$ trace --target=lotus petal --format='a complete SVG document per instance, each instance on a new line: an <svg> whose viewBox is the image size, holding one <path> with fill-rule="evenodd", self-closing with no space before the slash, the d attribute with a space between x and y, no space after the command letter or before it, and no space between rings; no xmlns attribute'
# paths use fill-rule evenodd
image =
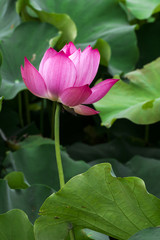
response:
<svg viewBox="0 0 160 240"><path fill-rule="evenodd" d="M99 83L92 88L91 87L92 93L89 98L84 101L83 104L90 104L94 103L98 101L106 95L107 93L111 88L119 79L109 79L105 80Z"/></svg>
<svg viewBox="0 0 160 240"><path fill-rule="evenodd" d="M93 80L96 75L96 74L98 70L100 59L100 55L97 49L92 50L91 46L89 46L81 53L79 66L77 74L77 79L75 85L76 86L82 86L86 84L90 85L90 84Z"/></svg>
<svg viewBox="0 0 160 240"><path fill-rule="evenodd" d="M75 106L80 104L84 101L90 96L92 92L88 85L84 85L86 86L77 87L73 87L65 89L60 96L60 100L64 105L69 106Z"/></svg>
<svg viewBox="0 0 160 240"><path fill-rule="evenodd" d="M35 67L30 63L26 57L25 56L24 65L24 69L22 65L21 67L21 71L22 77L27 88L35 95L42 98L48 98L48 93L46 85L43 78L42 77Z"/></svg>
<svg viewBox="0 0 160 240"><path fill-rule="evenodd" d="M74 107L74 111L78 114L82 115L86 115L86 116L98 114L99 112L87 106L82 105L78 105Z"/></svg>
<svg viewBox="0 0 160 240"><path fill-rule="evenodd" d="M64 90L65 89L73 86L75 82L76 78L76 70L75 66L71 60L62 52L58 52L54 57L49 58L45 61L43 69L43 73L42 75L44 79L48 89L49 93L57 96L61 96L60 95Z"/></svg>

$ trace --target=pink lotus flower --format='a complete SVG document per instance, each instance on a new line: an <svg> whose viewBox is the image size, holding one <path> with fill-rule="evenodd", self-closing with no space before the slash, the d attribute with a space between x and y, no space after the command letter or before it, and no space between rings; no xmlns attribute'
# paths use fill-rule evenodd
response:
<svg viewBox="0 0 160 240"><path fill-rule="evenodd" d="M103 81L91 88L89 86L93 80L97 72L100 60L100 55L97 49L93 49L89 45L82 53L81 50L76 48L72 42L69 43L65 45L60 52L58 52L52 48L49 48L45 53L43 57L39 66L39 71L30 63L26 57L24 63L24 69L21 65L21 73L25 84L30 91L31 92L38 97L50 99L50 100L60 102L66 107L73 109L77 113L83 115L92 115L100 113L89 107L83 104L91 104L96 102L105 96L110 89L119 79L108 79Z"/></svg>

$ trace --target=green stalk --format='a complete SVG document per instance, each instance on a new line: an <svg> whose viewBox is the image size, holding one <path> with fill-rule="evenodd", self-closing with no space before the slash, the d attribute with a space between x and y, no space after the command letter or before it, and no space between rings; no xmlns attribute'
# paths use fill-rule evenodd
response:
<svg viewBox="0 0 160 240"><path fill-rule="evenodd" d="M55 126L54 124L55 128L54 130L55 134L55 148L56 158L58 170L60 184L60 188L61 188L65 185L64 176L62 163L60 150L60 146L59 131L59 127L60 111L60 106L57 102L55 114Z"/></svg>
<svg viewBox="0 0 160 240"><path fill-rule="evenodd" d="M29 102L28 91L25 91L24 94L25 102L26 112L27 124L30 124L31 122L30 113L29 106Z"/></svg>
<svg viewBox="0 0 160 240"><path fill-rule="evenodd" d="M44 112L44 99L41 100L41 104L40 117L40 128L42 136L43 134L43 124L44 120L43 122L44 118L43 120Z"/></svg>
<svg viewBox="0 0 160 240"><path fill-rule="evenodd" d="M60 148L60 143L59 132L60 126L59 128L60 123L59 125L60 119L60 105L61 104L57 103L54 108L55 108L55 112L54 110L55 115L54 128L55 126L54 130L55 140L55 148L56 158L58 170L59 179L60 183L60 188L61 188L65 185L63 169L61 157ZM70 240L75 240L74 235L74 233L72 229L69 232Z"/></svg>
<svg viewBox="0 0 160 240"><path fill-rule="evenodd" d="M74 234L73 230L70 230L69 232L70 240L75 240Z"/></svg>
<svg viewBox="0 0 160 240"><path fill-rule="evenodd" d="M20 124L23 129L24 126L23 118L22 109L22 97L20 92L18 95L18 102L19 114Z"/></svg>
<svg viewBox="0 0 160 240"><path fill-rule="evenodd" d="M51 139L54 139L54 134L55 136L54 132L55 118L56 104L56 102L53 102L52 111L51 124Z"/></svg>

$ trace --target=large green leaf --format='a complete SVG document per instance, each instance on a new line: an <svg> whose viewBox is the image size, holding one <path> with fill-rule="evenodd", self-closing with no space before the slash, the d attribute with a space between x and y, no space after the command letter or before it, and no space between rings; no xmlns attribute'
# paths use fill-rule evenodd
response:
<svg viewBox="0 0 160 240"><path fill-rule="evenodd" d="M59 190L59 179L58 175L56 159L55 154L55 146L53 141L48 139L43 138L39 136L37 137L30 137L26 139L27 143L22 145L22 147L17 151L8 153L4 163L5 167L8 171L12 170L17 171L22 171L29 184L33 184L38 183L47 185L55 189L55 190ZM65 150L61 151L65 180L68 181L72 177L89 169L89 165L83 161L75 161L71 159L68 155ZM10 170L9 166L12 166Z"/></svg>
<svg viewBox="0 0 160 240"><path fill-rule="evenodd" d="M16 209L18 210L12 210L4 214L1 214L0 217L0 239L3 240L34 240L33 226L32 225L29 221L27 216L23 211Z"/></svg>
<svg viewBox="0 0 160 240"><path fill-rule="evenodd" d="M1 42L0 49L2 53L3 59L3 63L1 67L2 83L0 90L0 95L3 95L6 99L10 99L14 98L19 91L26 89L25 85L22 80L20 69L20 66L23 65L25 56L32 62L35 67L38 67L41 59L45 51L49 46L49 42L51 38L55 37L57 40L57 31L52 25L43 23L35 22L31 22L27 23L24 23L18 26L10 38L6 40Z"/></svg>
<svg viewBox="0 0 160 240"><path fill-rule="evenodd" d="M109 66L112 73L126 72L132 70L136 62L138 53L136 42L136 38L134 30L134 26L129 25L125 13L121 8L117 0L112 0L88 1L84 0L78 1L70 0L62 1L64 0L56 1L49 0L45 2L45 4L43 0L30 0L30 4L34 10L35 8L40 18L43 21L49 22L53 24L60 29L60 27L55 23L55 13L61 14L65 13L69 15L75 23L77 27L77 33L76 44L83 48L90 44L96 47L100 50L103 64L107 66L110 56L110 46L111 48L111 60ZM68 28L68 25L64 26L63 23L63 18L59 16L59 26L61 23L63 27L63 31ZM54 11L54 14L49 13Z"/></svg>
<svg viewBox="0 0 160 240"><path fill-rule="evenodd" d="M160 1L158 0L133 0L135 1L131 0L126 0L126 5L129 10L136 18L141 19L145 19L149 18L152 14L158 11L160 11Z"/></svg>
<svg viewBox="0 0 160 240"><path fill-rule="evenodd" d="M15 0L1 0L0 3L0 39L3 39L10 35L18 24L20 23L20 19L16 12L15 5Z"/></svg>
<svg viewBox="0 0 160 240"><path fill-rule="evenodd" d="M145 229L135 234L135 235L128 239L129 240L159 240L160 238L160 228L158 227L156 228L151 228Z"/></svg>
<svg viewBox="0 0 160 240"><path fill-rule="evenodd" d="M138 70L128 73L125 77L129 79L129 82L120 81L116 83L107 95L101 100L94 104L97 110L99 110L103 125L110 127L115 120L122 118L126 118L132 121L137 124L149 124L154 123L160 120L160 77L160 58L157 59L149 64L145 65L143 69Z"/></svg>
<svg viewBox="0 0 160 240"><path fill-rule="evenodd" d="M110 164L100 164L94 166L85 173L74 177L58 192L52 195L45 201L40 210L41 215L44 215L37 220L35 224L39 224L42 218L48 218L46 225L48 225L50 220L51 223L70 222L75 226L80 226L83 228L89 228L119 239L125 240L140 230L150 227L156 226L160 224L160 200L146 191L144 183L141 179L135 177L119 178L113 177L111 174L111 168ZM42 226L44 229L44 221Z"/></svg>
<svg viewBox="0 0 160 240"><path fill-rule="evenodd" d="M8 185L6 180L0 180L0 213L3 213L12 209L17 208L23 210L28 216L31 222L34 222L37 218L39 209L44 201L49 195L53 193L53 189L49 187L44 185L36 184L31 186L26 189L20 190L21 189L17 190L10 189Z"/></svg>

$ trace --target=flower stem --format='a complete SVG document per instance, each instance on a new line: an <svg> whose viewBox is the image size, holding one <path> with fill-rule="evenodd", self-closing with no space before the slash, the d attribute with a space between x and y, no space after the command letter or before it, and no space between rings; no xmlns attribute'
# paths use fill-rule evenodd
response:
<svg viewBox="0 0 160 240"><path fill-rule="evenodd" d="M54 130L55 140L55 150L57 163L59 179L60 183L60 188L61 188L65 185L63 169L60 150L60 143L59 132L60 112L60 105L58 102L55 106L55 112L54 110L55 115L54 128L55 126ZM69 232L70 240L75 240L74 233L72 229Z"/></svg>
<svg viewBox="0 0 160 240"><path fill-rule="evenodd" d="M44 99L41 100L41 104L40 117L40 128L42 136L43 134L43 124L44 120L43 122L44 118L43 120L44 114Z"/></svg>
<svg viewBox="0 0 160 240"><path fill-rule="evenodd" d="M62 163L60 150L60 146L59 131L59 126L60 110L60 106L57 102L55 114L55 126L54 124L55 128L54 130L55 134L55 150L57 163L59 178L60 184L60 188L61 188L65 185L64 178L63 168Z"/></svg>
<svg viewBox="0 0 160 240"><path fill-rule="evenodd" d="M20 124L23 129L24 126L23 118L22 111L22 96L20 92L18 95L18 102L19 114Z"/></svg>
<svg viewBox="0 0 160 240"><path fill-rule="evenodd" d="M74 233L72 229L69 231L70 240L75 240Z"/></svg>
<svg viewBox="0 0 160 240"><path fill-rule="evenodd" d="M53 102L52 111L51 125L51 139L54 139L54 134L55 136L54 132L55 118L56 104L55 102ZM58 105L59 104L57 104L57 105Z"/></svg>

